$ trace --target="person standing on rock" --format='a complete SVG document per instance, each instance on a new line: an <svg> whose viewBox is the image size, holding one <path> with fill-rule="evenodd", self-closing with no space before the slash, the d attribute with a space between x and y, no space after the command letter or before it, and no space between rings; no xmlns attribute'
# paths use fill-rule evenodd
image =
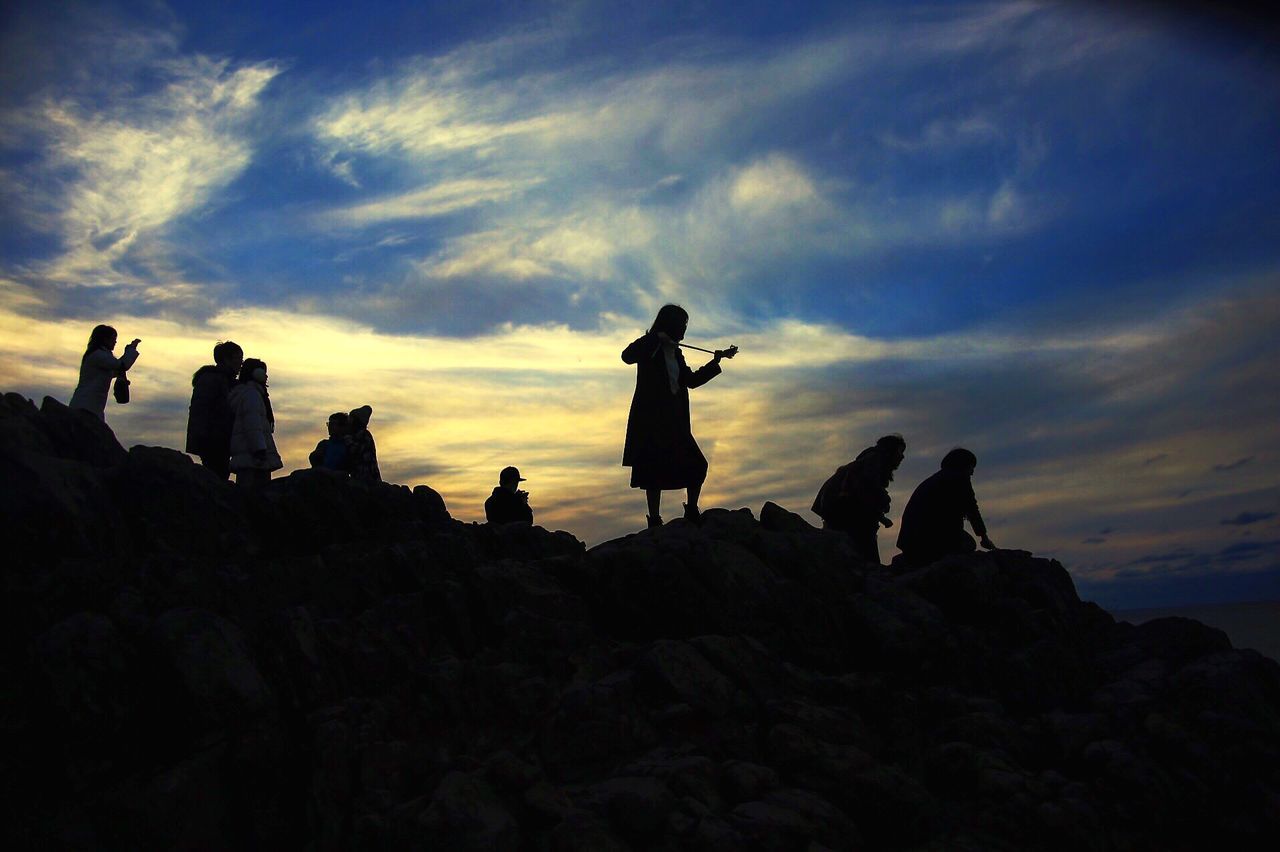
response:
<svg viewBox="0 0 1280 852"><path fill-rule="evenodd" d="M371 406L365 405L350 412L350 445L348 459L348 465L352 478L378 482L382 481L377 459L376 445L368 426L373 410Z"/></svg>
<svg viewBox="0 0 1280 852"><path fill-rule="evenodd" d="M193 375L185 451L198 456L203 466L213 472L219 479L226 480L230 474L229 456L234 414L228 401L228 396L244 360L242 348L233 341L219 342L213 349L214 364L200 367Z"/></svg>
<svg viewBox="0 0 1280 852"><path fill-rule="evenodd" d="M684 518L697 522L700 518L698 499L709 466L691 432L688 389L699 387L721 373L721 359L732 356L736 350L716 350L711 361L695 371L687 366L678 345L686 333L689 319L687 312L677 305L669 304L661 308L648 332L627 346L621 354L623 362L637 365L637 380L629 415L622 464L632 468L630 486L644 489L647 497L649 527L661 526L660 503L662 490L687 489Z"/></svg>
<svg viewBox="0 0 1280 852"><path fill-rule="evenodd" d="M269 482L271 472L284 467L273 440L274 417L267 388L268 382L267 365L259 359L250 358L243 361L237 383L229 390L228 401L234 416L230 447L230 469L236 473L236 484L257 489Z"/></svg>
<svg viewBox="0 0 1280 852"><path fill-rule="evenodd" d="M979 510L971 479L977 464L976 455L965 448L955 448L942 459L940 470L925 480L915 489L904 510L897 544L903 555L903 561L910 565L929 564L949 554L971 553L976 550L975 540L963 529L964 519L968 520L986 550L994 549Z"/></svg>
<svg viewBox="0 0 1280 852"><path fill-rule="evenodd" d="M888 488L905 456L906 442L899 434L882 436L874 446L866 448L851 462L838 468L824 483L814 501L812 511L824 519L823 527L848 533L857 555L870 562L879 563L878 534L880 526L891 527L893 523L887 516L891 503Z"/></svg>
<svg viewBox="0 0 1280 852"><path fill-rule="evenodd" d="M133 339L125 348L121 357L116 358L113 353L118 337L116 329L107 325L98 325L93 329L81 362L78 382L69 403L68 408L88 411L104 422L106 403L112 380L118 377L126 383L125 373L139 357L138 348L141 339Z"/></svg>
<svg viewBox="0 0 1280 852"><path fill-rule="evenodd" d="M499 486L495 487L491 495L484 504L486 518L489 523L500 524L518 522L533 524L533 512L529 504L528 493L518 488L519 482L525 481L516 467L507 466L500 473Z"/></svg>

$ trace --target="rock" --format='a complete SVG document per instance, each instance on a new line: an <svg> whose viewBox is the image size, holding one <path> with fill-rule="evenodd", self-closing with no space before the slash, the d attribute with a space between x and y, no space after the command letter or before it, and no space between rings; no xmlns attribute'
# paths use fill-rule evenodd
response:
<svg viewBox="0 0 1280 852"><path fill-rule="evenodd" d="M257 667L242 633L236 626L212 613L195 609L173 609L156 618L152 632L157 650L176 677L171 700L202 727L235 729L243 726L271 709L274 702L268 687Z"/></svg>
<svg viewBox="0 0 1280 852"><path fill-rule="evenodd" d="M1128 626L1079 598L1064 567L1020 551L979 552L900 572L861 562L844 534L818 530L782 507L707 511L701 526L679 521L587 549L568 532L455 522L436 492L302 470L251 493L217 480L180 453L151 446L122 451L106 427L48 400L43 410L13 394L0 398L0 506L8 537L1 589L0 789L13 833L46 848L345 848L698 849L1022 849L1032 837L1049 849L1257 848L1280 830L1280 665L1254 652L1233 650L1219 632L1182 619Z"/></svg>

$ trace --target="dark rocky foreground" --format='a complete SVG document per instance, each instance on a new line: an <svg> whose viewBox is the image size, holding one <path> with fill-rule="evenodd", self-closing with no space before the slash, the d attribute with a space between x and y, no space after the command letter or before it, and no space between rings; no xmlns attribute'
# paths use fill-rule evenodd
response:
<svg viewBox="0 0 1280 852"><path fill-rule="evenodd" d="M141 446L125 452L103 426L47 399L41 411L12 393L0 401L0 462L4 526L0 796L5 847L104 849L844 850L849 849L1267 849L1280 834L1280 666L1254 652L1232 650L1224 633L1181 618L1130 626L1079 600L1063 566L1013 550L974 555L904 574L854 562L843 536L820 532L778 506L707 513L701 529L680 522L587 549L568 533L460 524L431 489L355 483L317 471L297 472L253 496L218 481L176 451Z"/></svg>

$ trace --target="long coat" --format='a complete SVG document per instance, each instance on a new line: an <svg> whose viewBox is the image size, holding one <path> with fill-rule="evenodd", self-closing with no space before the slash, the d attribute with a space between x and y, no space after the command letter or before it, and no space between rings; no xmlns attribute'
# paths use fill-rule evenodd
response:
<svg viewBox="0 0 1280 852"><path fill-rule="evenodd" d="M250 469L277 470L284 467L273 440L274 423L267 415L265 400L265 389L255 381L237 383L229 392L228 401L234 413L234 422L230 447L230 468L234 471ZM265 457L257 458L257 452L265 450Z"/></svg>
<svg viewBox="0 0 1280 852"><path fill-rule="evenodd" d="M722 372L719 364L713 361L694 371L687 366L679 349L674 350L677 372L676 388L673 393L662 342L655 334L646 334L626 347L621 355L623 362L637 365L637 380L629 415L622 464L632 468L631 486L639 488L678 489L701 484L706 478L707 462L691 433L688 389L703 385Z"/></svg>
<svg viewBox="0 0 1280 852"><path fill-rule="evenodd" d="M193 389L189 410L185 451L200 456L229 457L231 437L234 421L234 414L228 401L228 395L234 381L231 372L216 365L205 365L197 371L192 382Z"/></svg>
<svg viewBox="0 0 1280 852"><path fill-rule="evenodd" d="M966 473L944 469L936 472L917 486L904 509L897 545L905 555L926 558L972 549L973 543L964 531L963 524L967 517L978 536L985 536L987 531L979 510L971 479Z"/></svg>
<svg viewBox="0 0 1280 852"><path fill-rule="evenodd" d="M82 357L78 383L69 402L70 408L90 411L105 422L105 410L108 396L113 378L130 368L137 359L139 354L136 348L126 345L122 357L116 358L111 351L104 348L97 349Z"/></svg>

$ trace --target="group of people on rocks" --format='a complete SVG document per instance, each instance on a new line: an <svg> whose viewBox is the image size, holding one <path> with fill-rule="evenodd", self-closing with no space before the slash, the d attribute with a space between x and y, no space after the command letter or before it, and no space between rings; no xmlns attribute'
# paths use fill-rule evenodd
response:
<svg viewBox="0 0 1280 852"><path fill-rule="evenodd" d="M973 552L978 545L962 526L967 519L985 549L994 549L981 515L971 481L978 459L970 450L955 447L942 458L940 469L917 486L903 511L897 545L902 554L896 561L909 565L927 564L952 553ZM824 528L848 533L856 552L867 561L879 562L878 537L879 527L891 528L889 486L906 453L906 440L897 434L882 436L876 444L863 450L853 461L839 467L822 485L810 509L824 520Z"/></svg>
<svg viewBox="0 0 1280 852"><path fill-rule="evenodd" d="M242 346L227 340L213 347L214 363L200 367L193 373L185 451L198 457L202 465L223 480L235 473L237 485L259 488L284 464L274 442L275 420L270 397L267 364L259 358L245 358ZM128 371L138 359L140 339L133 340L118 359L113 353L119 336L112 326L100 325L94 328L81 364L78 383L68 407L85 410L104 421L107 397L114 381L117 401L127 403ZM337 470L360 479L381 481L374 440L367 427L373 410L367 404L346 414L334 414L329 419L329 438L321 442L310 456L312 466Z"/></svg>
<svg viewBox="0 0 1280 852"><path fill-rule="evenodd" d="M649 331L622 350L622 361L637 366L637 380L629 414L622 464L631 468L631 487L646 491L649 527L661 526L661 491L685 489L684 517L696 523L700 517L698 501L709 467L691 432L688 391L706 384L722 372L721 361L735 356L736 348L712 351L712 359L696 371L687 366L680 347L688 328L689 314L681 307L669 304L660 309ZM903 564L926 564L948 554L975 551L976 543L962 528L967 518L985 548L994 549L980 513L971 481L978 460L970 450L956 447L943 458L940 470L917 486L904 511L898 543ZM878 530L892 526L888 488L906 453L906 442L900 435L887 435L834 472L821 487L812 508L828 528L849 534L856 554L868 561L879 563Z"/></svg>
<svg viewBox="0 0 1280 852"><path fill-rule="evenodd" d="M713 358L695 371L686 364L681 348L689 323L689 314L678 305L663 305L649 330L622 350L622 360L637 367L636 385L628 417L622 464L631 468L630 486L646 492L648 527L662 526L661 491L685 489L684 518L695 523L700 521L699 497L708 472L708 462L692 435L688 392L720 375L722 360L734 358L738 349L708 350ZM276 448L266 362L245 356L240 346L228 340L213 347L214 363L200 368L194 373L185 450L222 479L235 472L237 484L258 488L284 465ZM940 470L916 487L904 511L897 543L905 564L924 564L948 554L974 551L978 544L962 529L966 518L986 549L994 549L981 516L971 482L978 459L970 450L956 447L943 458ZM821 487L811 509L828 528L846 533L861 558L878 563L878 529L892 526L888 488L905 456L906 442L900 435L887 435L834 472ZM114 379L117 401L128 401L127 372L137 359L140 340L134 338L116 358L117 330L101 324L94 329L81 363L79 382L69 405L105 419L106 400ZM320 441L309 457L312 467L342 472L356 479L381 481L374 439L368 428L373 408L366 404L349 412L336 412L327 419L328 437ZM518 487L524 480L516 467L505 467L484 508L491 523L533 522L528 493Z"/></svg>

